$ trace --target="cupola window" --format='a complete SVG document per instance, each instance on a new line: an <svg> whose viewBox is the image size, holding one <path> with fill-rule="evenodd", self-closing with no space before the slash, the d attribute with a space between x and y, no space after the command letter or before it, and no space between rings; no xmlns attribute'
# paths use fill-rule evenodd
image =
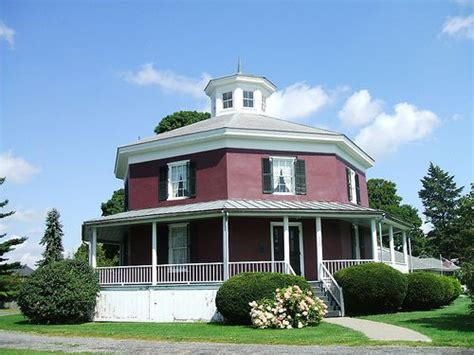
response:
<svg viewBox="0 0 474 355"><path fill-rule="evenodd" d="M243 91L243 106L246 107L253 108L254 106L254 95L253 91Z"/></svg>
<svg viewBox="0 0 474 355"><path fill-rule="evenodd" d="M227 93L223 93L223 107L224 109L231 108L233 107L233 103L232 92L225 92Z"/></svg>

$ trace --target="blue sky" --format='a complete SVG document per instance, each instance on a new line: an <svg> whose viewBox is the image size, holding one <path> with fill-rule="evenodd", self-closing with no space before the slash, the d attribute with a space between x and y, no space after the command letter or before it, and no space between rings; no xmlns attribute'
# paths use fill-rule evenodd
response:
<svg viewBox="0 0 474 355"><path fill-rule="evenodd" d="M0 5L0 173L8 177L0 192L1 198L8 197L16 215L0 222L0 232L29 237L28 242L12 254L13 258L32 265L42 250L38 245L43 231L46 211L53 206L60 210L65 232L64 247L69 252L80 244L81 221L100 215L100 204L123 184L113 174L116 147L141 137L152 135L154 126L167 114L183 109L206 109L207 102L201 91L208 78L234 73L239 55L246 73L265 75L280 88L273 99L275 116L344 132L377 158L377 165L368 171L368 178L382 177L396 182L405 202L422 208L416 192L431 160L454 175L459 185L468 185L473 179L473 63L474 13L472 1L320 1L271 2L267 1L196 2L146 1L2 1Z"/></svg>

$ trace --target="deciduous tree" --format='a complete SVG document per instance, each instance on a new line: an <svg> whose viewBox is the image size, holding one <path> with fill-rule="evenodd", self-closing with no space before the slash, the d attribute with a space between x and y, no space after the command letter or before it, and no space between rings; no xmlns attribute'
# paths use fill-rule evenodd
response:
<svg viewBox="0 0 474 355"><path fill-rule="evenodd" d="M179 111L174 113L163 118L155 128L154 130L156 134L157 134L169 131L191 124L210 118L210 113L206 112L188 111Z"/></svg>

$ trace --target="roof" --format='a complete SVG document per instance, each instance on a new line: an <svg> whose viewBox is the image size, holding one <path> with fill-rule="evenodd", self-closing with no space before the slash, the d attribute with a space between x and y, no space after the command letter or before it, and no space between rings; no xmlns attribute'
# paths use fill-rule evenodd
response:
<svg viewBox="0 0 474 355"><path fill-rule="evenodd" d="M18 269L15 269L14 272L15 273L20 276L23 277L25 277L31 275L34 271L33 269L26 265L25 265Z"/></svg>
<svg viewBox="0 0 474 355"><path fill-rule="evenodd" d="M236 112L231 114L221 115L217 116L169 131L136 141L122 147L125 147L170 138L178 137L225 128L230 128L250 130L267 131L287 133L298 133L339 136L343 136L342 134L335 132L285 120L259 114L245 113Z"/></svg>
<svg viewBox="0 0 474 355"><path fill-rule="evenodd" d="M97 218L86 221L83 225L97 225L123 221L144 220L153 218L168 217L178 215L192 215L216 212L221 213L222 211L235 212L273 212L278 213L289 212L287 213L296 212L299 214L317 212L323 214L333 214L337 213L348 214L367 214L380 215L384 212L367 207L357 205L334 202L308 201L243 200L236 200L230 199L173 206L134 210Z"/></svg>

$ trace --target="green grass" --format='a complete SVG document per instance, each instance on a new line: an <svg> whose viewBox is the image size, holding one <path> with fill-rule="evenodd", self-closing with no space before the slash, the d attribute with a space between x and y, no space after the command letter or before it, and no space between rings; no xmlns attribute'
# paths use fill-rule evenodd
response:
<svg viewBox="0 0 474 355"><path fill-rule="evenodd" d="M45 354L49 355L54 354L63 354L63 352L54 352L42 351L27 349L16 349L4 348L0 348L0 353L3 355L13 355L36 354L42 355Z"/></svg>
<svg viewBox="0 0 474 355"><path fill-rule="evenodd" d="M131 323L101 322L66 325L41 325L29 324L22 315L0 316L0 329L14 331L30 332L38 334L64 336L101 337L123 338L170 341L241 343L270 344L326 345L330 344L345 345L357 345L378 344L369 340L362 334L343 327L323 322L318 326L301 329L283 330L266 329L262 330L244 326L235 326L205 323Z"/></svg>
<svg viewBox="0 0 474 355"><path fill-rule="evenodd" d="M387 323L412 329L426 335L432 339L432 345L474 347L474 315L469 314L468 307L470 303L469 298L461 296L452 304L444 308L430 311L407 312L403 312L392 314L365 316L360 318Z"/></svg>

